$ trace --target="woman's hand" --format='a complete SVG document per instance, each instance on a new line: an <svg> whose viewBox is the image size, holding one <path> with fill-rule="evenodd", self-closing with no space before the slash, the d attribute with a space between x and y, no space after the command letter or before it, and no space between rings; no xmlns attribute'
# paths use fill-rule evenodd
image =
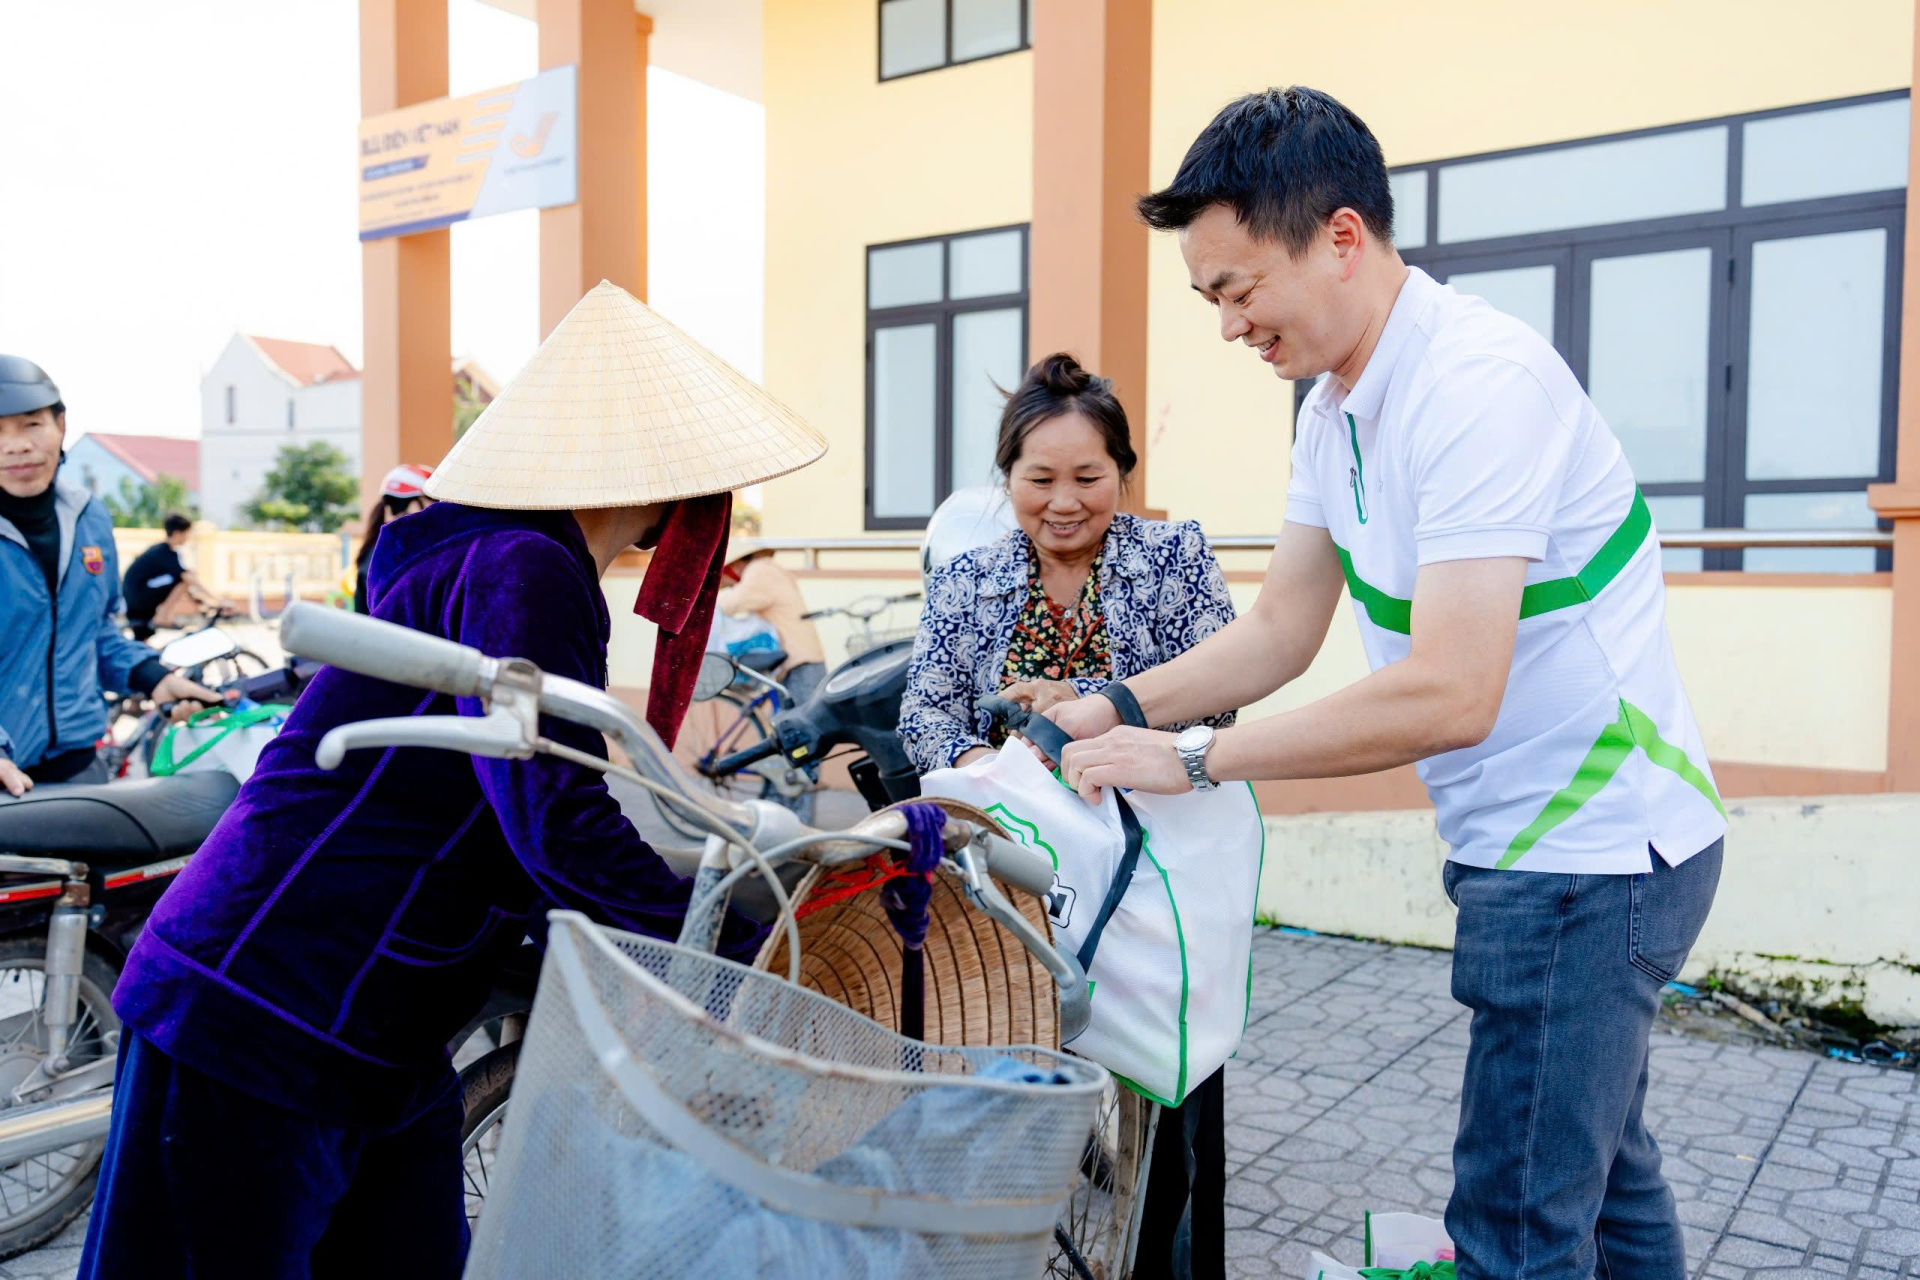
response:
<svg viewBox="0 0 1920 1280"><path fill-rule="evenodd" d="M993 753L993 749L985 746L977 746L967 750L955 759L951 767L958 768L965 767Z"/></svg>
<svg viewBox="0 0 1920 1280"><path fill-rule="evenodd" d="M0 756L0 786L7 794L17 798L25 794L33 788L34 782L25 772L17 767L11 759Z"/></svg>
<svg viewBox="0 0 1920 1280"><path fill-rule="evenodd" d="M1070 683L1065 681L1042 679L1016 682L1003 689L1000 696L1028 708L1033 714L1044 714L1050 708L1079 698L1079 694Z"/></svg>
<svg viewBox="0 0 1920 1280"><path fill-rule="evenodd" d="M155 704L175 703L170 718L176 721L183 720L207 706L218 706L224 702L238 700L237 692L225 698L218 692L189 679L179 671L172 671L159 681L149 696Z"/></svg>

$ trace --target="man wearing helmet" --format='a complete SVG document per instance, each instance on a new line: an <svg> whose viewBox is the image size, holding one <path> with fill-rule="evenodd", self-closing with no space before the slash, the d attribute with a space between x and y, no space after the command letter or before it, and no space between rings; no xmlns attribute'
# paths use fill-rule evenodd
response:
<svg viewBox="0 0 1920 1280"><path fill-rule="evenodd" d="M17 798L39 782L106 781L94 747L108 723L102 692L146 694L157 701L216 702L220 696L166 667L151 648L121 636L114 617L119 608L120 581L109 513L82 485L59 477L65 429L65 407L58 389L41 368L20 357L0 354L0 632L8 641L0 653L0 789Z"/></svg>

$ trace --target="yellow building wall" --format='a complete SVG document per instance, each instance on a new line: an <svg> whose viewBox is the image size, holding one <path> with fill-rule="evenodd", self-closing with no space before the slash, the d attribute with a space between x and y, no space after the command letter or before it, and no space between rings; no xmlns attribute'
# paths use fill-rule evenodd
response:
<svg viewBox="0 0 1920 1280"><path fill-rule="evenodd" d="M1380 140L1390 166L1454 157L1905 87L1910 83L1913 6L1906 0L1851 0L1844 6L1808 5L1802 0L1395 0L1348 0L1259 8L1234 0L1158 0L1153 31L1151 181L1169 182L1192 141L1223 104L1245 92L1298 82L1329 91L1359 113ZM1148 401L1151 407L1148 500L1177 516L1199 516L1218 534L1269 532L1279 523L1291 436L1292 390L1247 350L1222 343L1211 307L1192 293L1174 237L1156 234L1150 253ZM1272 477L1259 485L1240 481L1249 474Z"/></svg>
<svg viewBox="0 0 1920 1280"><path fill-rule="evenodd" d="M868 245L1028 221L1031 215L1032 55L1024 51L882 83L877 80L878 5L869 0L766 0L763 6L764 100L766 111L766 386L828 435L832 449L819 464L765 486L762 527L767 536L851 537L863 529L865 388L865 250Z"/></svg>

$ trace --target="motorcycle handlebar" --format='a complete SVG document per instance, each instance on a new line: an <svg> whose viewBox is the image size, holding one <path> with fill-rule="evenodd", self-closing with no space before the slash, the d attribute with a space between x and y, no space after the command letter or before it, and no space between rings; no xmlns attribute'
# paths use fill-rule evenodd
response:
<svg viewBox="0 0 1920 1280"><path fill-rule="evenodd" d="M496 663L479 650L391 623L308 602L298 602L286 608L280 623L281 645L288 653L310 658L356 673L460 697L483 697L494 678Z"/></svg>
<svg viewBox="0 0 1920 1280"><path fill-rule="evenodd" d="M770 736L754 746L721 758L702 770L712 776L727 776L763 759L779 754L781 748L777 738Z"/></svg>

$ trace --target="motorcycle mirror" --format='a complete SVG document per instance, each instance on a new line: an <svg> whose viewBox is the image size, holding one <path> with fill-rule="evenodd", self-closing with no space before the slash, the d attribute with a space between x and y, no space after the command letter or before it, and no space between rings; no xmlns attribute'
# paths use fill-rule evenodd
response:
<svg viewBox="0 0 1920 1280"><path fill-rule="evenodd" d="M697 701L711 700L716 697L733 683L737 674L734 660L726 654L714 652L704 654L695 685L693 697Z"/></svg>
<svg viewBox="0 0 1920 1280"><path fill-rule="evenodd" d="M182 668L199 666L233 652L237 647L231 637L218 628L210 627L181 637L169 643L160 652L161 660L172 667Z"/></svg>

